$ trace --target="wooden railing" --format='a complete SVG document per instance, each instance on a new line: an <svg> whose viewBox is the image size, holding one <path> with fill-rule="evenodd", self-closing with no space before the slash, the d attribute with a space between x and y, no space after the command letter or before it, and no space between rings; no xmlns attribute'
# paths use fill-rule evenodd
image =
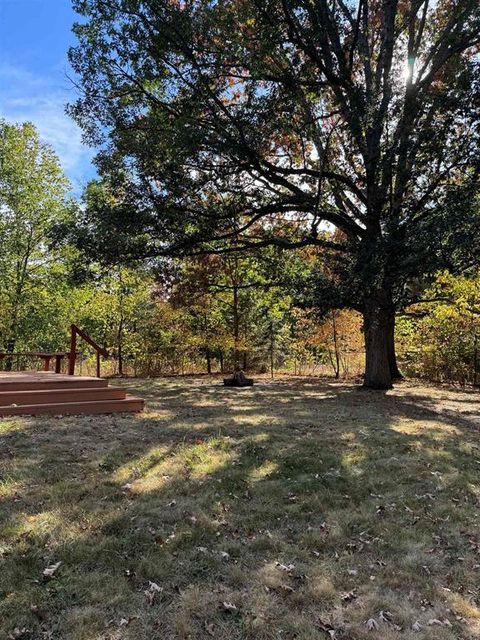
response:
<svg viewBox="0 0 480 640"><path fill-rule="evenodd" d="M68 375L74 375L75 371L75 365L77 353L76 349L77 341L77 335L94 349L96 353L96 359L97 377L100 377L100 356L107 358L109 354L108 351L101 347L87 334L74 324L72 324L71 327L70 353L68 354L69 362Z"/></svg>
<svg viewBox="0 0 480 640"><path fill-rule="evenodd" d="M6 361L6 370L12 370L14 359L17 364L17 371L19 368L19 361L40 359L43 363L43 370L47 372L50 370L50 363L53 358L55 362L55 373L61 373L62 363L63 359L70 354L63 352L0 352L0 361Z"/></svg>

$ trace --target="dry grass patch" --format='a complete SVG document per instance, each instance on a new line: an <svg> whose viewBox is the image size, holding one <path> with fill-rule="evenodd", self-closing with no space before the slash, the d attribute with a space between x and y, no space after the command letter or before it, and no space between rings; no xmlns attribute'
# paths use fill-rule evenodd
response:
<svg viewBox="0 0 480 640"><path fill-rule="evenodd" d="M0 422L0 638L92 640L245 639L389 639L471 640L480 638L480 485L479 394L404 383L388 394L364 392L351 386L305 379L264 382L247 390L223 389L215 379L137 381L137 392L147 397L147 412L141 416L109 416L11 419ZM49 577L44 571L61 563Z"/></svg>

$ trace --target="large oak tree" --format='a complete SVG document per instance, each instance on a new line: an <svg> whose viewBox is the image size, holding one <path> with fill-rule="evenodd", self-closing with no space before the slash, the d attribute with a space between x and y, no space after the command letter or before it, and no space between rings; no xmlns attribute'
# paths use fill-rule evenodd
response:
<svg viewBox="0 0 480 640"><path fill-rule="evenodd" d="M114 196L90 201L90 218L98 226L97 238L106 238L102 250L133 257L147 257L169 253L217 252L248 249L273 244L287 248L317 244L340 267L338 277L349 278L350 305L363 313L366 348L365 386L388 389L397 372L394 351L395 306L407 279L417 275L445 248L445 240L465 223L451 202L474 188L478 169L480 89L479 82L480 4L475 0L73 0L74 7L85 19L74 28L80 43L69 54L83 93L70 109L91 143L103 146L96 162Z"/></svg>

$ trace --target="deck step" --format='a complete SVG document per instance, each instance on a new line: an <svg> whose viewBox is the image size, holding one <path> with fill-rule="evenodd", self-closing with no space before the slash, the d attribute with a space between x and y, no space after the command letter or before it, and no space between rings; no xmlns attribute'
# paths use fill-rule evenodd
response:
<svg viewBox="0 0 480 640"><path fill-rule="evenodd" d="M19 376L10 380L2 379L0 386L1 392L29 391L34 390L51 390L97 388L107 388L108 384L107 380L98 378L86 377L61 377L54 374L47 374L43 376L33 377L26 376L22 377Z"/></svg>
<svg viewBox="0 0 480 640"><path fill-rule="evenodd" d="M0 406L0 416L19 415L37 415L41 414L58 415L74 415L79 414L84 415L104 413L135 412L139 412L143 410L144 404L143 398L127 395L122 399L96 400L46 403L38 404L27 404L15 406Z"/></svg>
<svg viewBox="0 0 480 640"><path fill-rule="evenodd" d="M0 372L0 416L49 414L54 415L76 414L81 415L120 412L135 412L143 410L144 403L143 399L129 395L123 387L115 386L108 386L108 380L86 376L72 376L47 372L30 371L32 372Z"/></svg>
<svg viewBox="0 0 480 640"><path fill-rule="evenodd" d="M0 391L0 407L15 405L19 406L23 405L52 404L58 403L96 401L122 399L126 398L126 390L120 387L99 387L77 388L72 389L70 384L69 388L60 389L56 388L52 389L41 389L14 391Z"/></svg>

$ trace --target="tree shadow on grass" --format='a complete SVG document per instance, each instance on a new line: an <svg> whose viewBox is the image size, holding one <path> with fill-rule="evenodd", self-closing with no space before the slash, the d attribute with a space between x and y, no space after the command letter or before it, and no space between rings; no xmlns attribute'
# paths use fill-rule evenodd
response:
<svg viewBox="0 0 480 640"><path fill-rule="evenodd" d="M475 529L478 504L478 422L475 416L446 412L427 393L406 387L387 394L360 392L352 386L316 382L264 385L242 393L208 385L171 381L154 385L150 413L140 416L24 419L19 427L1 434L0 450L4 464L2 584L0 614L5 634L25 627L31 637L78 638L222 638L319 638L331 624L338 639L370 637L364 620L375 618L385 638L409 637L417 620L421 628L414 638L474 638L477 548ZM52 580L41 576L46 565L63 562ZM380 610L391 612L391 621L379 617ZM137 391L146 392L148 386L141 382Z"/></svg>

